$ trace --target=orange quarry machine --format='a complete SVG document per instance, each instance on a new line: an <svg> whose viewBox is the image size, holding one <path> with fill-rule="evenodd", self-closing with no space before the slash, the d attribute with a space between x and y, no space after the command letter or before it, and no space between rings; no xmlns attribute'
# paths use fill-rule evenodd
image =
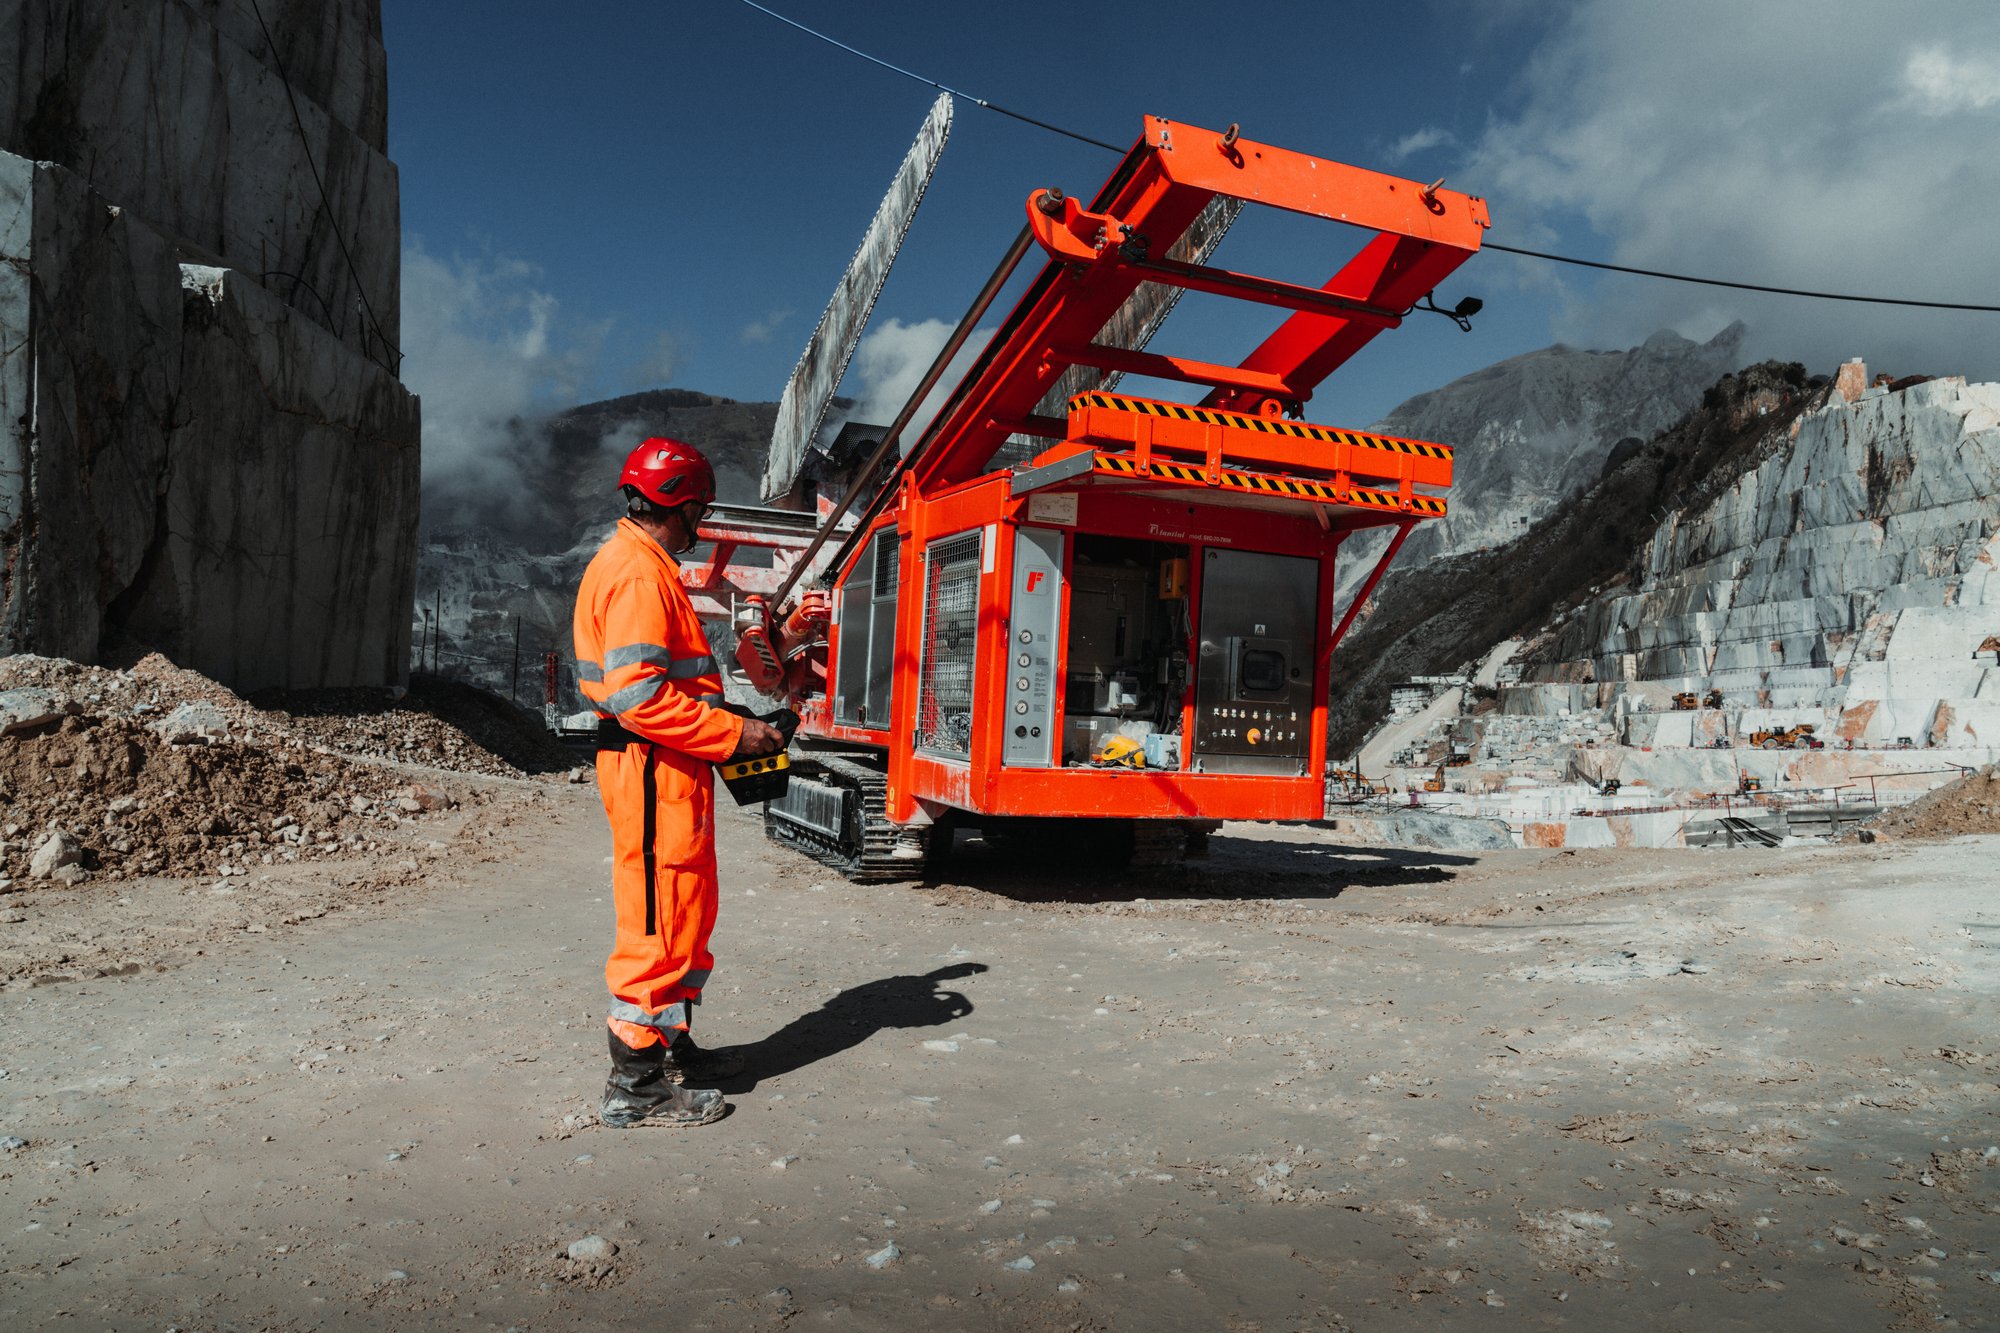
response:
<svg viewBox="0 0 2000 1333"><path fill-rule="evenodd" d="M1449 447L1298 420L1314 388L1384 329L1393 329L1480 246L1488 216L1482 199L1150 116L1139 140L1088 206L1051 188L1030 195L1025 227L842 503L788 559L789 577L739 605L737 662L758 690L783 697L801 719L788 790L765 806L768 833L857 878L914 878L952 829L1084 831L1097 846L1155 861L1185 854L1220 819L1307 820L1323 816L1331 655L1411 529L1445 513L1453 459ZM1373 232L1350 262L1317 288L1188 261L1187 233L1235 199ZM1145 283L1289 311L1238 366L1132 349L1105 332ZM1042 266L915 444L903 450L899 435L1020 265L1038 251ZM1206 387L1195 406L1086 388L1068 397L1063 417L1040 409L1080 366L1089 385L1123 373ZM1334 603L1336 557L1351 536L1385 528L1392 538L1343 615ZM1444 312L1464 324L1476 301Z"/></svg>

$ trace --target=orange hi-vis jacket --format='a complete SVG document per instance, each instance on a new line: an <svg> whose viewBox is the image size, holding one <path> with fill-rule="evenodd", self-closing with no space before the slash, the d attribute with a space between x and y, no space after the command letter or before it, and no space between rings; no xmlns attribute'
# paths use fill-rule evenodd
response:
<svg viewBox="0 0 2000 1333"><path fill-rule="evenodd" d="M592 560L579 588L573 626L579 688L604 722L614 723L626 733L600 740L596 772L613 839L614 944L606 964L611 1026L628 1045L641 1048L686 1029L714 963L709 948L717 901L712 762L727 758L739 744L744 720L719 708L723 684L719 665L680 580L679 565L637 524L627 517Z"/></svg>

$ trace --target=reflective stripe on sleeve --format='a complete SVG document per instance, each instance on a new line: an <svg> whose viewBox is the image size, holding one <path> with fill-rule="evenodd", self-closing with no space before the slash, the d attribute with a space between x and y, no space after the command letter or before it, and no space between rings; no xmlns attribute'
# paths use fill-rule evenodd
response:
<svg viewBox="0 0 2000 1333"><path fill-rule="evenodd" d="M576 663L576 677L579 682L590 683L602 683L604 676L604 669L595 662L582 659L578 659Z"/></svg>
<svg viewBox="0 0 2000 1333"><path fill-rule="evenodd" d="M667 680L654 676L645 678L612 693L604 702L614 713L622 713L649 701L667 687Z"/></svg>
<svg viewBox="0 0 2000 1333"><path fill-rule="evenodd" d="M674 658L664 646L652 644L630 644L611 649L604 654L603 669L607 673L630 665L641 664L665 667L668 679L686 679L712 673L719 670L715 658L711 655Z"/></svg>
<svg viewBox="0 0 2000 1333"><path fill-rule="evenodd" d="M719 668L715 658L710 654L697 657L679 659L670 664L667 672L669 679L688 679L718 672Z"/></svg>
<svg viewBox="0 0 2000 1333"><path fill-rule="evenodd" d="M635 664L669 665L673 660L667 648L660 645L644 643L633 643L609 649L604 653L604 668L608 671Z"/></svg>

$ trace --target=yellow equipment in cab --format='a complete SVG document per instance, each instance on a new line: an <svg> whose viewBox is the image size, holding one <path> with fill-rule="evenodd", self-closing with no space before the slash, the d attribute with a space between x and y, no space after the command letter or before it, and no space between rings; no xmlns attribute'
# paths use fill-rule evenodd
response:
<svg viewBox="0 0 2000 1333"><path fill-rule="evenodd" d="M1132 768L1145 768L1144 748L1141 743L1123 735L1113 735L1107 739L1092 757L1094 763Z"/></svg>

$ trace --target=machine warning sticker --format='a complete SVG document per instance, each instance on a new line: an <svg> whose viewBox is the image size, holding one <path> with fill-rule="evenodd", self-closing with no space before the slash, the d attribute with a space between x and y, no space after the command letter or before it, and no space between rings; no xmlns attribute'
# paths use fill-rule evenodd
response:
<svg viewBox="0 0 2000 1333"><path fill-rule="evenodd" d="M1073 492L1033 494L1029 499L1028 516L1029 520L1074 527L1078 521L1078 496Z"/></svg>

